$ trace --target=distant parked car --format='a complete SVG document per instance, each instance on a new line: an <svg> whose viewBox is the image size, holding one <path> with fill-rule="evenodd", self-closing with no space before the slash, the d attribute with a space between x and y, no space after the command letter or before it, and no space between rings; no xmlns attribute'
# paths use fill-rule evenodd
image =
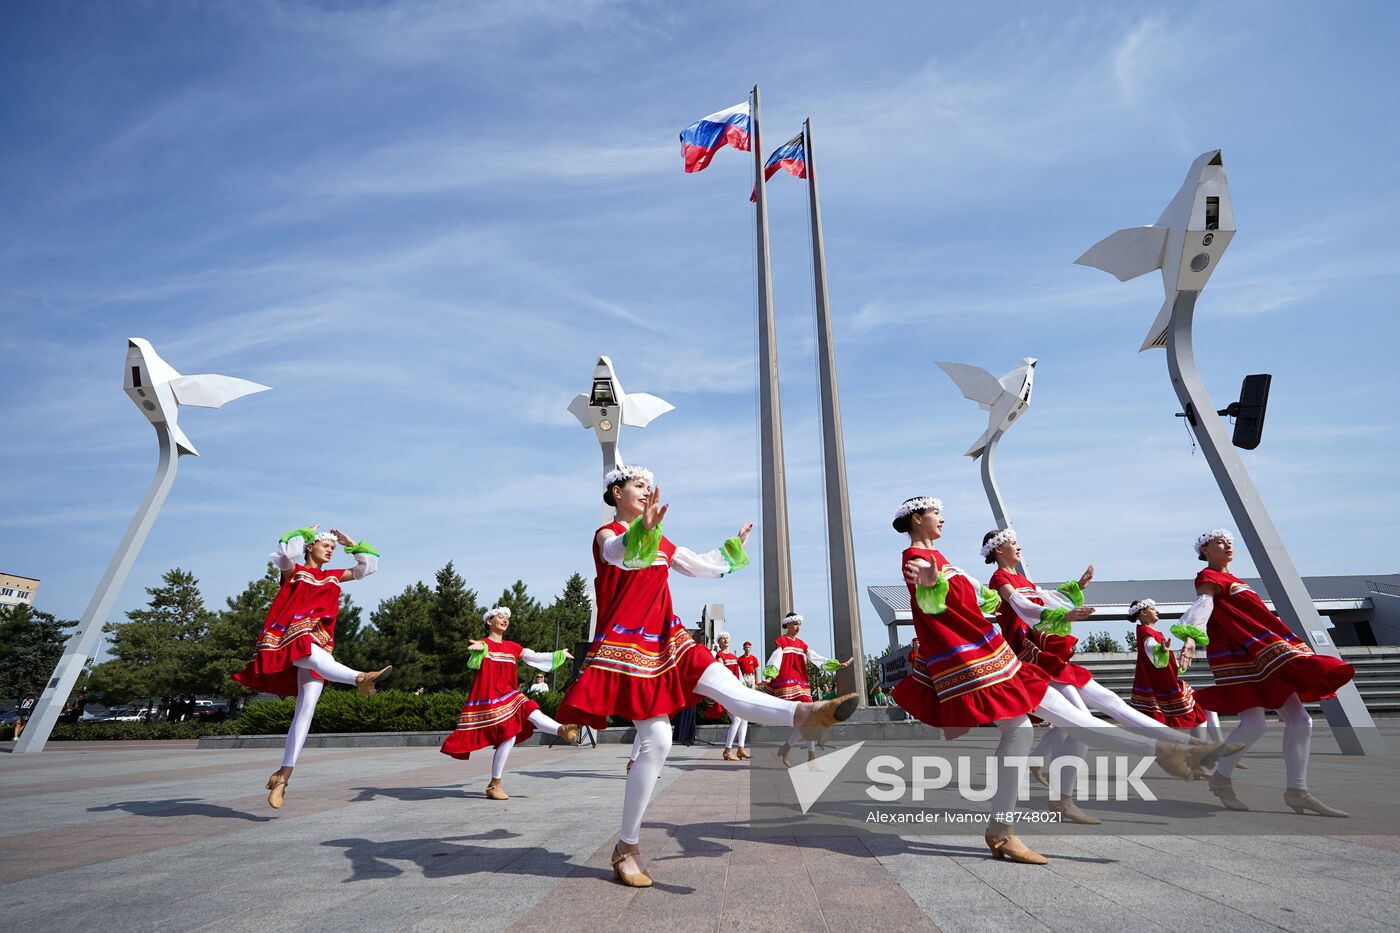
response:
<svg viewBox="0 0 1400 933"><path fill-rule="evenodd" d="M145 720L142 711L135 707L127 706L125 707L115 707L109 710L108 721L125 722L141 722Z"/></svg>
<svg viewBox="0 0 1400 933"><path fill-rule="evenodd" d="M216 702L209 700L195 700L195 717L198 721L215 723L226 721L228 717L228 704L221 702Z"/></svg>

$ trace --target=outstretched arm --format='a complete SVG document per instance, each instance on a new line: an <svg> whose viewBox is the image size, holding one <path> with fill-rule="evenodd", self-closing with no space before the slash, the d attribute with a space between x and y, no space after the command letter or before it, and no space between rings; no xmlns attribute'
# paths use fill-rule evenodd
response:
<svg viewBox="0 0 1400 933"><path fill-rule="evenodd" d="M279 538L278 549L271 556L272 560L279 569L282 583L286 583L292 575L296 566L304 562L306 547L315 538L319 525L312 526L291 530Z"/></svg>
<svg viewBox="0 0 1400 933"><path fill-rule="evenodd" d="M357 565L342 572L341 581L363 579L377 571L379 562L379 552L370 545L364 541L357 542L349 535L338 529L331 529L333 533L344 548L346 552L353 555Z"/></svg>
<svg viewBox="0 0 1400 933"><path fill-rule="evenodd" d="M573 655L566 649L550 652L541 652L528 649L523 649L520 657L527 665L546 672L551 671L558 667L567 659L572 659Z"/></svg>
<svg viewBox="0 0 1400 933"><path fill-rule="evenodd" d="M718 578L745 567L749 562L745 546L754 524L749 521L739 530L738 534L727 539L720 548L701 554L684 547L677 547L672 559L672 568L685 575L698 578Z"/></svg>

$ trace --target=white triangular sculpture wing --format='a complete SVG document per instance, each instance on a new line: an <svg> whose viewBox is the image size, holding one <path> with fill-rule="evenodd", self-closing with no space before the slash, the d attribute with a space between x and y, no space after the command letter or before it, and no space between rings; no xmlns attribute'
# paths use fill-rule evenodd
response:
<svg viewBox="0 0 1400 933"><path fill-rule="evenodd" d="M965 397L976 402L985 410L990 410L1005 390L1000 382L988 372L980 368L966 364L947 362L936 362L938 366L950 376Z"/></svg>
<svg viewBox="0 0 1400 933"><path fill-rule="evenodd" d="M574 398L568 406L566 410L578 420L583 428L588 429L594 426L591 419L589 409L589 396L581 394Z"/></svg>
<svg viewBox="0 0 1400 933"><path fill-rule="evenodd" d="M1162 268L1168 233L1167 227L1148 226L1121 229L1100 241L1075 260L1076 264L1094 267L1110 273L1122 282Z"/></svg>
<svg viewBox="0 0 1400 933"><path fill-rule="evenodd" d="M215 374L201 374L197 375L180 376L169 381L178 404L218 409L228 402L257 392L268 391L270 387L239 378Z"/></svg>
<svg viewBox="0 0 1400 933"><path fill-rule="evenodd" d="M622 404L623 424L640 428L646 426L657 417L667 412L674 410L674 406L659 397L645 393L630 393L625 395Z"/></svg>

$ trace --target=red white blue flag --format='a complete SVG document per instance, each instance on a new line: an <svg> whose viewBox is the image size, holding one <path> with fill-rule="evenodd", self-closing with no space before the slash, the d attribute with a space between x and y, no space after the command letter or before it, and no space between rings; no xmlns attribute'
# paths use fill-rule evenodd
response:
<svg viewBox="0 0 1400 933"><path fill-rule="evenodd" d="M764 164L764 178L765 182L781 169L796 177L806 178L806 165L804 135L799 133L774 151ZM751 195L751 201L756 201L756 187Z"/></svg>
<svg viewBox="0 0 1400 933"><path fill-rule="evenodd" d="M688 127L680 133L685 173L697 172L706 168L717 151L727 145L743 151L750 151L750 103L746 101L727 109L707 116Z"/></svg>

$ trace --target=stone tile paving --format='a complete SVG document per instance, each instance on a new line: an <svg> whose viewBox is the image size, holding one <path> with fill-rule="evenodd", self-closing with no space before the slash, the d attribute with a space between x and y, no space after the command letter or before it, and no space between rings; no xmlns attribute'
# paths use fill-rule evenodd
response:
<svg viewBox="0 0 1400 933"><path fill-rule="evenodd" d="M1246 836L1249 814L1230 814L1242 832L1201 834L1199 819L1183 822L1181 834L1129 835L1132 813L1101 826L1022 833L1053 860L1046 868L992 862L979 837L914 835L756 836L748 829L748 767L720 762L717 749L677 747L664 771L643 832L643 853L658 886L637 891L612 883L608 861L621 804L626 747L516 749L505 783L513 799L497 804L483 798L489 755L458 763L425 748L308 749L281 812L268 809L261 786L279 756L266 749L198 751L187 743L56 745L35 758L0 754L0 914L7 930L85 930L500 930L662 928L678 930L1028 931L1400 929L1400 840L1390 833L1270 813ZM1352 788L1396 779L1390 763L1320 757L1313 773ZM1248 774L1252 801L1276 811L1275 761L1263 755Z"/></svg>

